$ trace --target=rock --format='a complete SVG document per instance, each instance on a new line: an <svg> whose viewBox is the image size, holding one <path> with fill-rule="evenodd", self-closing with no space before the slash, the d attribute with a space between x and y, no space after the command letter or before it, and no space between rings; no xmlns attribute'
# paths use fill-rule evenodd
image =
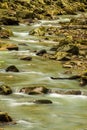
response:
<svg viewBox="0 0 87 130"><path fill-rule="evenodd" d="M4 112L0 112L0 123L12 122L13 121L11 117L6 113Z"/></svg>
<svg viewBox="0 0 87 130"><path fill-rule="evenodd" d="M10 46L7 46L7 49L10 51L14 50L17 51L19 50L18 46L14 45Z"/></svg>
<svg viewBox="0 0 87 130"><path fill-rule="evenodd" d="M4 50L2 51L6 50L10 50L8 51L15 50L17 51L19 49L17 45L12 43L6 43L1 40L0 41L0 50Z"/></svg>
<svg viewBox="0 0 87 130"><path fill-rule="evenodd" d="M5 25L19 25L19 21L14 17L2 17L0 21L2 23Z"/></svg>
<svg viewBox="0 0 87 130"><path fill-rule="evenodd" d="M0 94L8 95L12 93L12 91L10 87L6 85L1 85L0 88Z"/></svg>
<svg viewBox="0 0 87 130"><path fill-rule="evenodd" d="M66 90L64 94L71 95L81 95L81 91L79 90L68 90L67 92Z"/></svg>
<svg viewBox="0 0 87 130"><path fill-rule="evenodd" d="M28 56L26 56L19 59L22 60L31 61L32 59L32 57Z"/></svg>
<svg viewBox="0 0 87 130"><path fill-rule="evenodd" d="M0 27L0 38L8 38L13 35L12 31L11 30L6 28Z"/></svg>
<svg viewBox="0 0 87 130"><path fill-rule="evenodd" d="M33 101L34 103L39 104L52 104L52 101L50 100L44 99L41 99Z"/></svg>
<svg viewBox="0 0 87 130"><path fill-rule="evenodd" d="M83 93L79 90L58 90L54 92L58 94L71 95L81 95Z"/></svg>
<svg viewBox="0 0 87 130"><path fill-rule="evenodd" d="M21 92L31 95L44 94L46 94L50 92L50 89L49 89L45 87L26 87L21 89L20 88L20 92Z"/></svg>
<svg viewBox="0 0 87 130"><path fill-rule="evenodd" d="M80 85L83 86L87 85L87 76L82 76L80 81Z"/></svg>
<svg viewBox="0 0 87 130"><path fill-rule="evenodd" d="M79 48L77 46L73 46L66 52L71 53L73 54L71 55L79 55Z"/></svg>
<svg viewBox="0 0 87 130"><path fill-rule="evenodd" d="M19 72L19 71L16 66L12 65L6 68L6 72Z"/></svg>
<svg viewBox="0 0 87 130"><path fill-rule="evenodd" d="M82 77L79 75L72 75L74 76L66 77L50 77L51 79L56 80L73 80L80 79Z"/></svg>
<svg viewBox="0 0 87 130"><path fill-rule="evenodd" d="M43 49L39 51L35 54L41 56L42 56L48 52L44 49Z"/></svg>

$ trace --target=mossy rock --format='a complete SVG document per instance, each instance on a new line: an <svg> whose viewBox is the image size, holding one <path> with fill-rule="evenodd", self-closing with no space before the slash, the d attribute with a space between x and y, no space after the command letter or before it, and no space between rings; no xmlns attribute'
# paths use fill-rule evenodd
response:
<svg viewBox="0 0 87 130"><path fill-rule="evenodd" d="M12 90L9 86L5 85L1 85L0 88L0 94L2 94L7 95L12 94Z"/></svg>
<svg viewBox="0 0 87 130"><path fill-rule="evenodd" d="M8 38L13 35L12 31L11 30L6 28L0 27L0 38Z"/></svg>

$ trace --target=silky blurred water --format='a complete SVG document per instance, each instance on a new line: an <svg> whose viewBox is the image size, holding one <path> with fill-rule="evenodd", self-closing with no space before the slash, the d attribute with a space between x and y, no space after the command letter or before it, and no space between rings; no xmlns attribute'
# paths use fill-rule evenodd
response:
<svg viewBox="0 0 87 130"><path fill-rule="evenodd" d="M7 42L16 43L19 47L19 51L0 51L0 84L4 83L10 86L11 86L12 90L13 90L13 94L7 96L1 95L0 96L0 110L6 112L18 123L14 125L5 125L0 127L2 127L6 130L87 130L87 97L85 96L66 95L54 94L56 93L45 95L30 95L19 93L19 91L22 87L26 87L34 85L44 85L48 88L54 89L71 89L86 90L86 88L81 88L78 83L77 81L61 80L53 80L49 77L54 76L54 77L61 76L65 76L61 74L65 71L60 62L56 61L49 60L42 57L36 56L35 51L39 50L45 48L43 49L49 50L52 45L53 45L52 41L44 41L40 42L39 37L31 36L29 34L29 30L34 27L41 26L42 24L46 25L46 26L50 24L52 26L56 23L60 21L58 20L54 21L40 21L40 23L37 23L31 26L25 25L15 26L11 27L11 26L8 28L12 29L14 35L12 38L11 36L9 40L3 40ZM32 101L38 99L47 99L51 100L54 104L36 104L32 103ZM20 71L19 73L11 72L5 72L5 69L10 65L15 65ZM32 60L30 61L26 61L20 60L21 55L22 56L31 56ZM61 21L66 20L64 21L69 21L69 18L60 18Z"/></svg>

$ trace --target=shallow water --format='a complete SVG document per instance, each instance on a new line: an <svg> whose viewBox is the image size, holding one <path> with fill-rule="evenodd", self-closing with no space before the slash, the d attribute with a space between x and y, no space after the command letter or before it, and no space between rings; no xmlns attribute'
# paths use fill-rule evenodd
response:
<svg viewBox="0 0 87 130"><path fill-rule="evenodd" d="M47 26L48 25L52 26L54 25L61 20L66 22L70 19L64 16L64 19L63 17L55 21L40 21L40 23L37 23L31 26L24 25L8 27L13 30L14 37L10 37L10 39L5 42L10 42L18 44L19 48L19 51L0 51L0 84L4 83L12 87L13 91L13 94L6 96L0 95L0 110L8 112L11 117L18 123L15 125L10 125L0 126L7 130L87 130L87 97L85 96L77 96L54 94L56 93L45 95L28 95L17 92L23 87L26 87L34 85L44 85L49 88L54 89L77 89L81 90L82 89L84 90L85 88L80 88L80 87L77 81L59 80L53 80L49 77L53 76L55 77L60 76L64 76L62 73L65 71L60 62L56 61L48 60L44 58L36 56L35 51L39 50L45 48L43 49L49 50L52 45L53 45L52 41L43 41L41 42L39 37L31 36L29 34L29 30L33 27L41 26L42 24ZM38 99L47 99L51 100L54 104L45 104L47 105L35 104L31 102L31 101ZM10 65L15 65L20 71L19 73L7 72L5 72L5 68ZM22 56L32 56L32 61L24 61L20 60L21 55Z"/></svg>

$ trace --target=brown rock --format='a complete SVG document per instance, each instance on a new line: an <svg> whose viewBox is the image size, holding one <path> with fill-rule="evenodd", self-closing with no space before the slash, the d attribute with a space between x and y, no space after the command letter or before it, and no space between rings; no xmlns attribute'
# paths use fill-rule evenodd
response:
<svg viewBox="0 0 87 130"><path fill-rule="evenodd" d="M49 89L45 87L27 87L23 88L19 91L30 95L42 94L46 94L50 92L50 89Z"/></svg>

